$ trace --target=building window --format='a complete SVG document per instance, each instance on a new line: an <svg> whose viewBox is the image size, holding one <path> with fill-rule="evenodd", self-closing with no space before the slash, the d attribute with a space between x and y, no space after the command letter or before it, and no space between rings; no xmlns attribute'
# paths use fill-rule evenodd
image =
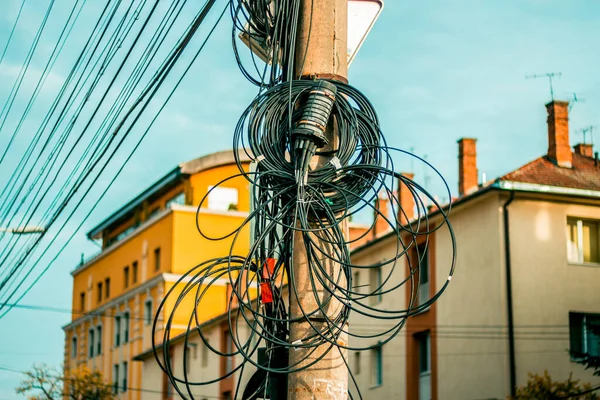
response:
<svg viewBox="0 0 600 400"><path fill-rule="evenodd" d="M101 282L100 281L97 285L97 302L100 303L101 303L102 299L103 283Z"/></svg>
<svg viewBox="0 0 600 400"><path fill-rule="evenodd" d="M152 308L153 308L152 300L146 300L144 304L144 316L145 324L149 326L152 322L153 312Z"/></svg>
<svg viewBox="0 0 600 400"><path fill-rule="evenodd" d="M372 371L371 380L371 386L381 386L383 383L383 370L382 349L381 345L371 350L372 360L371 373Z"/></svg>
<svg viewBox="0 0 600 400"><path fill-rule="evenodd" d="M97 355L101 355L102 353L102 327L101 325L96 328L97 342L96 348L97 352Z"/></svg>
<svg viewBox="0 0 600 400"><path fill-rule="evenodd" d="M160 247L154 250L154 261L155 271L159 271L161 266L160 258L161 256L161 251Z"/></svg>
<svg viewBox="0 0 600 400"><path fill-rule="evenodd" d="M360 294L361 292L360 277L360 273L359 271L355 271L353 277L353 290L356 294Z"/></svg>
<svg viewBox="0 0 600 400"><path fill-rule="evenodd" d="M161 374L163 378L162 386L163 386L162 390L163 400L169 400L173 399L174 390L172 385L167 375L168 374ZM168 358L169 367L172 369L174 364L174 352L172 347L169 347Z"/></svg>
<svg viewBox="0 0 600 400"><path fill-rule="evenodd" d="M120 346L120 342L121 322L121 316L116 316L115 319L115 325L114 329L115 337L115 347L116 347Z"/></svg>
<svg viewBox="0 0 600 400"><path fill-rule="evenodd" d="M106 278L105 281L105 299L108 299L110 296L110 278Z"/></svg>
<svg viewBox="0 0 600 400"><path fill-rule="evenodd" d="M125 266L123 270L124 287L126 290L129 286L129 266Z"/></svg>
<svg viewBox="0 0 600 400"><path fill-rule="evenodd" d="M122 320L123 326L123 343L128 343L129 341L129 332L130 316L129 312L125 312L122 318L124 319Z"/></svg>
<svg viewBox="0 0 600 400"><path fill-rule="evenodd" d="M191 371L191 361L193 360L197 360L197 355L198 347L196 343L188 343L186 347L186 369L188 373Z"/></svg>
<svg viewBox="0 0 600 400"><path fill-rule="evenodd" d="M425 304L430 298L430 287L429 278L430 272L429 253L429 249L427 244L423 244L416 247L415 255L414 260L416 260L418 266L419 288L419 292L418 297L419 301L419 305Z"/></svg>
<svg viewBox="0 0 600 400"><path fill-rule="evenodd" d="M419 400L430 399L431 397L431 356L430 335L428 331L414 336L417 342L418 350L419 376Z"/></svg>
<svg viewBox="0 0 600 400"><path fill-rule="evenodd" d="M382 290L383 278L383 274L382 267L374 267L369 270L370 276L370 294L371 292L370 300L370 304L373 305L377 304L381 302L383 298Z"/></svg>
<svg viewBox="0 0 600 400"><path fill-rule="evenodd" d="M229 331L225 331L224 337L225 343L225 347L224 351L225 355L225 372L226 374L230 373L233 369L233 355L231 355L233 352L233 348L232 337Z"/></svg>
<svg viewBox="0 0 600 400"><path fill-rule="evenodd" d="M600 357L600 314L569 313L569 320L570 352L573 360L580 360L589 357Z"/></svg>
<svg viewBox="0 0 600 400"><path fill-rule="evenodd" d="M208 365L209 354L210 350L208 346L209 346L210 343L208 339L205 339L205 342L202 349L202 356L201 363L202 367L207 367Z"/></svg>
<svg viewBox="0 0 600 400"><path fill-rule="evenodd" d="M89 352L88 356L89 358L93 358L94 356L94 348L95 344L94 337L94 330L92 329L90 329L88 333L88 342Z"/></svg>
<svg viewBox="0 0 600 400"><path fill-rule="evenodd" d="M238 190L234 188L218 187L210 186L208 196L208 208L214 210L221 211L238 210Z"/></svg>
<svg viewBox="0 0 600 400"><path fill-rule="evenodd" d="M600 221L585 220L572 218L568 218L567 222L568 232L568 261L578 263L600 263Z"/></svg>
<svg viewBox="0 0 600 400"><path fill-rule="evenodd" d="M117 364L114 365L113 376L113 393L117 394L119 390L119 365Z"/></svg>
<svg viewBox="0 0 600 400"><path fill-rule="evenodd" d="M149 220L157 216L160 211L160 209L161 208L157 207L150 211L147 217L147 220Z"/></svg>
<svg viewBox="0 0 600 400"><path fill-rule="evenodd" d="M71 358L76 358L77 356L77 338L75 335L71 340Z"/></svg>
<svg viewBox="0 0 600 400"><path fill-rule="evenodd" d="M132 264L132 284L136 284L137 283L138 269L138 262L136 261L135 260Z"/></svg>
<svg viewBox="0 0 600 400"><path fill-rule="evenodd" d="M166 208L169 208L171 204L175 204L184 205L185 203L185 196L184 192L180 192L175 195L166 202Z"/></svg>
<svg viewBox="0 0 600 400"><path fill-rule="evenodd" d="M354 353L354 373L355 375L359 375L361 371L361 353L357 351L357 352Z"/></svg>
<svg viewBox="0 0 600 400"><path fill-rule="evenodd" d="M81 292L80 295L80 306L79 308L81 312L84 312L85 310L85 292Z"/></svg>
<svg viewBox="0 0 600 400"><path fill-rule="evenodd" d="M125 230L116 236L113 240L113 242L119 241L131 234L136 228L139 225L137 224L134 225L129 227Z"/></svg>
<svg viewBox="0 0 600 400"><path fill-rule="evenodd" d="M123 392L127 392L127 387L128 381L127 383L128 373L128 364L127 362L123 362L123 369L122 373L123 377L122 382L122 390Z"/></svg>

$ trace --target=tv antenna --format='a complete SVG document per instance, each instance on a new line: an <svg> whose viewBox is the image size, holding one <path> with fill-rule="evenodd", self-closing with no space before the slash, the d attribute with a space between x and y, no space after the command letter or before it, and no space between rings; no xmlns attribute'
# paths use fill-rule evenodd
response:
<svg viewBox="0 0 600 400"><path fill-rule="evenodd" d="M583 144L587 144L586 137L589 132L590 138L590 144L593 145L593 132L596 127L595 125L592 125L579 129L578 132L583 134Z"/></svg>
<svg viewBox="0 0 600 400"><path fill-rule="evenodd" d="M573 107L575 104L576 103L585 103L586 100L584 98L578 97L576 93L575 92L571 95L573 96L569 98L569 104L568 111L570 112Z"/></svg>
<svg viewBox="0 0 600 400"><path fill-rule="evenodd" d="M551 99L554 100L553 79L554 77L559 78L563 75L562 74L561 72L550 72L552 73L534 74L526 75L525 78L527 79L531 79L548 78L549 82L550 89Z"/></svg>

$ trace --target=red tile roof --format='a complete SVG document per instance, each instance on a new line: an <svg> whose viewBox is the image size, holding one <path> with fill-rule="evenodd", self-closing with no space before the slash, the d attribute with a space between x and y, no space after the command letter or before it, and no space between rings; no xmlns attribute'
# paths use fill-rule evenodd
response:
<svg viewBox="0 0 600 400"><path fill-rule="evenodd" d="M595 166L595 159L583 156L573 152L572 168L563 168L556 165L545 156L539 158L525 165L520 168L501 177L500 180L562 187L578 189L593 190L600 191L600 166Z"/></svg>

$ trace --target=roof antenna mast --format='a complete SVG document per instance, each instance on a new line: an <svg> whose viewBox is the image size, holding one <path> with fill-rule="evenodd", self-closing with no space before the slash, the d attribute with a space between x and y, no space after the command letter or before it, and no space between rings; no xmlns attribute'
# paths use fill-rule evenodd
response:
<svg viewBox="0 0 600 400"><path fill-rule="evenodd" d="M593 145L593 132L596 127L595 125L590 125L579 130L578 132L582 133L583 135L583 143L586 144L587 144L586 137L589 132L590 136L590 144Z"/></svg>
<svg viewBox="0 0 600 400"><path fill-rule="evenodd" d="M553 79L554 77L559 78L563 75L562 74L561 72L552 72L548 73L536 74L526 75L525 78L528 79L548 78L549 82L550 92L552 101L554 100Z"/></svg>

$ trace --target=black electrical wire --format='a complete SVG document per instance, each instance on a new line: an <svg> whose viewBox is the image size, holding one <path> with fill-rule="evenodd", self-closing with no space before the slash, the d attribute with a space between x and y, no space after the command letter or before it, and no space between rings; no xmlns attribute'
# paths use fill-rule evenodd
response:
<svg viewBox="0 0 600 400"><path fill-rule="evenodd" d="M113 149L94 178L67 217L60 228L46 248L37 259L33 266L37 264L50 248L82 202L117 151L144 112L159 89L207 15L215 2L211 0L206 2L186 30L179 41L162 64L152 80L144 89L136 102L130 106L129 111L117 121L115 114L114 120L119 122L110 133L112 138L116 137L116 133L124 126L127 119L131 115L132 119L118 143ZM159 115L185 76L211 36L219 22L228 8L224 8L221 14L174 87L163 103L159 111L154 116L149 125L127 158L79 226L86 220L110 187L140 144ZM69 238L56 255L34 280L13 303L17 303L43 275L74 236L75 232ZM102 154L108 150L108 146L105 145L100 155L96 155L92 161L88 161L89 168L84 171L88 176L102 158ZM17 295L17 291L33 271L33 267L26 272L24 279L20 280L17 286L8 296L5 303L13 296ZM55 221L57 217L65 208L67 202L62 202L50 221L50 225ZM77 179L75 190L71 189L68 195L70 199L84 181L86 176ZM29 250L16 266L21 266L33 254ZM165 37L156 39L159 47ZM44 234L35 239L37 246ZM170 28L163 30L167 33ZM0 317L6 314L7 310Z"/></svg>
<svg viewBox="0 0 600 400"><path fill-rule="evenodd" d="M438 171L425 161L404 151L387 146L374 107L361 92L349 85L332 81L293 80L300 1L232 0L229 5L233 23L232 40L235 57L242 74L259 88L259 93L241 116L234 132L234 153L240 174L225 179L210 189L199 205L196 222L200 234L208 240L227 240L231 243L229 256L207 261L193 268L168 292L159 308L153 329L158 330L158 317L166 313L161 346L154 340L153 347L157 361L182 398L194 398L192 388L213 383L237 374L236 398L243 392L243 398L267 397L287 375L312 367L331 351L338 351L347 368L344 350L361 351L381 347L400 334L409 317L424 312L442 295L454 273L455 255L448 260L448 279L428 301L420 301L420 267L427 256L430 235L441 229L447 229L454 254L456 249L454 235L448 217L451 207L444 207L420 185L395 171L393 160L397 153L419 159L440 177L450 197L449 188ZM169 348L175 316L180 314L179 306L191 302L195 305L189 317L184 341L187 345L191 334L197 334L210 351L223 358L241 358L242 362L221 376L216 370L214 376L197 381L190 379L184 351L183 376L174 375ZM238 228L217 237L212 237L199 212L212 192L233 179L246 179L252 186L251 198L252 210ZM349 247L371 232L351 240L345 237L345 221L368 209L376 215L371 229L383 219L389 227L389 239L396 247L395 255L372 265L352 264ZM206 337L209 328L198 312L206 309L205 294L224 281L231 287L226 316L233 350L228 353L211 346ZM315 309L305 309L295 299L299 297L293 248L306 255L309 294L315 299ZM395 297L401 288L407 291L409 300L405 308L389 309L373 303L373 298ZM380 280L368 290L353 285L354 271L379 271ZM396 184L405 186L414 199L416 218L408 223L404 222L414 210L403 210L396 191ZM236 41L238 33L250 39L251 67L244 66ZM246 255L233 254L243 231L251 230L253 241ZM370 320L369 329L347 329L351 312ZM301 338L292 337L291 324L308 322L310 332ZM385 215L373 204L384 197L392 207L395 216ZM240 386L247 366L258 374L243 391ZM438 211L441 221L434 224L429 218L429 203ZM329 122L335 126L335 138L331 144L325 134ZM265 60L259 62L254 55L255 46L259 46ZM241 160L250 158L254 170L249 173ZM294 365L288 362L289 352L297 353ZM257 354L262 347L266 358L260 364ZM174 304L173 309L165 310L166 303ZM328 162L315 162L315 155ZM360 398L360 389L350 376Z"/></svg>
<svg viewBox="0 0 600 400"><path fill-rule="evenodd" d="M8 49L15 31L21 16L22 11L24 7L25 3L26 0L22 0L19 9L18 13L8 38L5 46L0 57L0 66L1 66Z"/></svg>
<svg viewBox="0 0 600 400"><path fill-rule="evenodd" d="M454 258L449 261L449 279L432 298L422 304L418 302L418 267L426 249L428 236L443 227L447 228L453 241L453 233L444 208L418 184L393 171L392 152L403 151L386 146L374 110L358 91L347 85L334 83L342 96L337 97L331 113L337 121L338 144L332 153L336 160L309 172L303 196L299 195L294 161L292 156L293 128L302 113L296 111L292 117L292 127L288 126L287 102L288 83L282 83L260 94L242 115L234 136L235 146L256 162L256 172L245 172L240 153L235 153L241 174L226 179L214 186L200 203L200 209L212 191L233 179L246 178L253 186L252 201L255 209L237 229L219 237L211 237L197 214L198 231L209 240L232 239L232 252L243 230L254 224L254 242L245 258L232 254L227 257L201 264L180 280L187 283L181 291L171 291L165 297L164 302L176 297L174 309L167 311L172 321L187 296L193 296L196 306L189 321L186 339L195 331L203 338L203 322L198 318L197 309L202 309L204 295L218 278L228 280L232 289L228 310L229 332L240 332L242 325L251 330L248 337L232 336L235 352L228 354L209 347L216 354L222 357L241 356L245 361L227 375L201 381L191 381L185 371L183 377L174 376L165 345L157 359L183 398L193 398L190 387L212 383L242 371L246 363L270 375L294 373L316 364L323 356L306 363L306 359L321 347L361 351L384 345L400 333L408 317L421 313L432 305L446 288L454 272ZM351 264L348 247L351 243L344 238L342 221L364 209L370 209L389 224L392 235L396 236L396 254L391 258L369 266ZM316 299L316 288L326 288L325 300L314 310L301 310L301 316L293 317L283 296L284 290L298 297L294 281L291 244L295 235L300 235L306 249L311 285ZM289 324L299 320L306 320L333 304L341 304L337 313L326 318L322 326L311 324L314 333L294 344L289 337ZM390 267L390 273L370 292L364 293L352 286L353 271L384 267ZM404 226L399 221L402 211L392 183L398 181L407 186L417 205L417 220ZM266 346L268 355L288 351L306 351L306 357L296 365L270 366L277 360L269 358L267 365L258 365L255 354L260 345ZM408 283L410 299L407 309L380 309L369 302L375 296L397 296L397 290ZM348 331L347 325L351 311L373 319L373 332ZM381 214L373 204L381 192L399 212L393 217ZM314 86L311 82L293 81L292 98L301 107L301 97ZM422 195L439 210L444 223L434 226L429 220ZM378 339L377 346L340 345L338 340L343 334L357 340ZM265 304L260 297L265 283L271 285L274 302ZM271 258L277 260L273 270L261 277L262 266ZM169 343L171 325L166 323L162 343ZM327 271L333 263L341 266L338 274L333 276ZM410 268L403 278L404 266L397 263L406 257ZM416 251L417 261L407 257L410 251ZM383 319L393 324L377 329ZM416 245L425 238L425 249ZM253 338L258 338L257 345L252 345Z"/></svg>

